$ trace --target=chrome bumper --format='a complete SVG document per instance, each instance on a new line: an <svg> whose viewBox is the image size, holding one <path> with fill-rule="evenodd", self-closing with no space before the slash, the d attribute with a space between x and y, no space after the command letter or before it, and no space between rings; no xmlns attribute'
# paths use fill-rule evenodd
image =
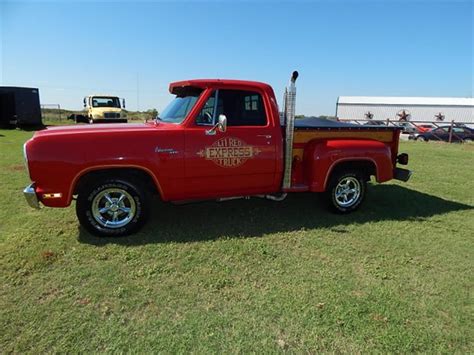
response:
<svg viewBox="0 0 474 355"><path fill-rule="evenodd" d="M38 209L40 208L40 205L36 194L35 189L33 184L28 185L23 191L23 193L27 202L29 206L33 208Z"/></svg>

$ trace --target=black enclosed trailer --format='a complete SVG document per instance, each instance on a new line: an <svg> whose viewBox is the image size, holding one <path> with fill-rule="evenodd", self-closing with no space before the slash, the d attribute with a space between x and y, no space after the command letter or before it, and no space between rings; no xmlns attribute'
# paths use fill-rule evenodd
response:
<svg viewBox="0 0 474 355"><path fill-rule="evenodd" d="M42 120L39 96L39 92L37 88L16 87L6 87L0 86L0 125L5 126L42 126Z"/></svg>

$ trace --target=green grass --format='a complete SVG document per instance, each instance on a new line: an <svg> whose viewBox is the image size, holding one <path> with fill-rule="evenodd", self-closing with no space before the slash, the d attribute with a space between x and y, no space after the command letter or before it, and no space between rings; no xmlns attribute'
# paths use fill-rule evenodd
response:
<svg viewBox="0 0 474 355"><path fill-rule="evenodd" d="M28 182L22 159L21 145L33 133L3 129L0 133L0 255L1 278L0 301L0 352L85 352L89 351L180 352L379 352L473 352L473 333L474 191L473 179L474 145L402 143L401 150L410 153L410 168L416 172L409 182L369 186L369 195L360 211L348 216L328 214L312 194L297 194L280 203L255 199L220 203L211 202L181 206L157 203L149 223L139 234L121 239L97 239L79 228L73 208L32 210L25 203L21 190Z"/></svg>

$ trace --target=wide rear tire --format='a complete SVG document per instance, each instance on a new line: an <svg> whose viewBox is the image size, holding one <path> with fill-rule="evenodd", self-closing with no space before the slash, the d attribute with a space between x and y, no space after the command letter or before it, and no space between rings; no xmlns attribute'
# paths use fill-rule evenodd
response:
<svg viewBox="0 0 474 355"><path fill-rule="evenodd" d="M345 171L336 172L332 175L326 192L326 201L331 211L341 214L346 214L357 210L360 206L365 198L367 189L367 177L361 172L354 170L343 170Z"/></svg>
<svg viewBox="0 0 474 355"><path fill-rule="evenodd" d="M137 179L125 178L106 178L87 185L79 192L76 205L76 214L82 226L92 234L102 237L118 237L131 234L139 230L146 221L148 217L150 204L148 195L141 186L145 186Z"/></svg>

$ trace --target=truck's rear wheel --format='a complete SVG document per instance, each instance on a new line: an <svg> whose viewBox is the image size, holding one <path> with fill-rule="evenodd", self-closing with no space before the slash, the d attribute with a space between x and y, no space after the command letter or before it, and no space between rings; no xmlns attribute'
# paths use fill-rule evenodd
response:
<svg viewBox="0 0 474 355"><path fill-rule="evenodd" d="M356 210L360 206L364 199L366 194L366 176L360 172L356 171L343 171L334 173L332 177L326 192L326 198L329 206L334 212L341 213L349 213Z"/></svg>
<svg viewBox="0 0 474 355"><path fill-rule="evenodd" d="M128 235L138 230L146 221L149 209L149 201L147 196L144 191L140 188L140 182L123 178L111 178L102 180L96 183L83 188L79 193L76 206L76 213L81 224L85 228L90 232L98 236L123 236Z"/></svg>

